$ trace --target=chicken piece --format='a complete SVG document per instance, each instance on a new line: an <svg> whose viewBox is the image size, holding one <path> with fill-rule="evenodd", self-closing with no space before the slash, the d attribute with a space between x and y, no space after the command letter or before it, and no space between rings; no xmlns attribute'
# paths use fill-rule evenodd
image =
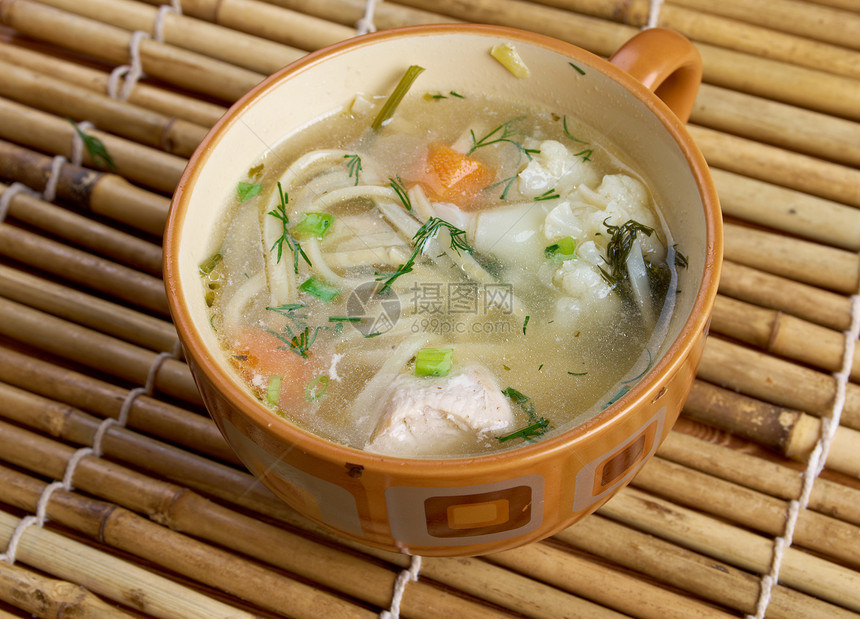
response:
<svg viewBox="0 0 860 619"><path fill-rule="evenodd" d="M409 374L398 374L387 391L381 417L365 448L369 452L400 456L425 456L463 453L478 445L479 439L501 435L514 425L514 416L509 402L488 370L481 366L467 366L460 372L444 377L420 377Z"/></svg>

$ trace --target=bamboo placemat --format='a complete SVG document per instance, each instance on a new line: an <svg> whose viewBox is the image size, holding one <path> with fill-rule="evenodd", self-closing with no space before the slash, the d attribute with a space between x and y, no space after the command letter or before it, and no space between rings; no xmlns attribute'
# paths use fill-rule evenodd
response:
<svg viewBox="0 0 860 619"><path fill-rule="evenodd" d="M0 617L343 617L401 613L405 617L860 617L860 354L854 298L860 282L860 8L856 0L559 0L385 0L369 10L365 0L184 0L158 8L159 0L0 0L0 424ZM725 214L725 268L701 369L681 419L657 455L624 491L590 517L544 542L481 558L411 560L335 538L287 509L239 466L202 407L168 318L160 265L160 237L171 193L190 153L226 107L264 76L303 54L366 29L458 20L495 23L539 31L606 56L648 23L679 29L695 41L704 59L705 80L689 128L713 169ZM82 135L101 139L113 164L84 149Z"/></svg>

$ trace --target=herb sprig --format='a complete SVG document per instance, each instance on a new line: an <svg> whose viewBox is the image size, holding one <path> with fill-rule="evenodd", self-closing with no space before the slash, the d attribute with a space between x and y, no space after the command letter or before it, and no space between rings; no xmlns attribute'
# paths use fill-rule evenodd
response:
<svg viewBox="0 0 860 619"><path fill-rule="evenodd" d="M275 242L270 249L271 252L277 248L277 258L276 262L280 262L282 256L284 243L289 249L293 254L294 260L294 272L298 274L298 263L300 254L310 267L312 263L301 247L300 243L292 237L289 228L289 219L287 213L288 196L283 190L279 181L277 187L279 198L279 204L267 214L274 217L280 221L282 226L282 234Z"/></svg>
<svg viewBox="0 0 860 619"><path fill-rule="evenodd" d="M412 271L417 257L423 250L426 244L443 228L448 229L450 236L450 247L458 253L462 250L470 254L473 250L466 240L466 232L441 218L431 217L418 229L413 237L413 250L406 262L398 266L394 273L379 276L375 280L384 282L377 294L387 294L391 286L396 279Z"/></svg>
<svg viewBox="0 0 860 619"><path fill-rule="evenodd" d="M77 134L81 139L85 147L96 164L114 171L116 166L104 143L98 138L88 134L82 130L78 124L70 118L65 119L71 124Z"/></svg>
<svg viewBox="0 0 860 619"><path fill-rule="evenodd" d="M520 116L509 120L501 124L479 139L477 137L474 131L470 129L470 134L472 142L472 146L466 154L470 155L479 148L485 147L494 144L505 142L512 144L530 160L533 159L531 155L541 152L537 149L527 149L511 137L518 135L518 131L512 126L525 117Z"/></svg>
<svg viewBox="0 0 860 619"><path fill-rule="evenodd" d="M537 438L546 432L549 425L549 420L543 417L538 417L530 398L512 387L509 387L501 392L527 414L530 422L530 425L506 435L504 435L496 438L501 443L517 438L523 438L526 440Z"/></svg>

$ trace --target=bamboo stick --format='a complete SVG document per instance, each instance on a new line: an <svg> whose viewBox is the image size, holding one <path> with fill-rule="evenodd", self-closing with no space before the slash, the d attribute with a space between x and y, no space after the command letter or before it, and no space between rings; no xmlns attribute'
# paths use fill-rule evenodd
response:
<svg viewBox="0 0 860 619"><path fill-rule="evenodd" d="M0 59L5 61L99 93L108 93L109 76L107 72L75 63L64 59L0 41ZM226 111L226 107L147 84L138 83L132 90L128 98L128 102L168 116L174 116L205 127L211 127Z"/></svg>
<svg viewBox="0 0 860 619"><path fill-rule="evenodd" d="M235 618L250 619L254 616L227 605L128 562L44 528L31 526L26 529L18 546L17 556L21 562L59 578L77 582L91 591L117 601L131 605L137 610L156 617L171 619L181 616L218 619ZM0 511L0 545L5 546L20 519Z"/></svg>
<svg viewBox="0 0 860 619"><path fill-rule="evenodd" d="M696 46L702 56L705 81L712 84L852 119L860 119L860 91L856 80L726 49L703 43ZM467 3L456 0L399 0L399 4L442 13L464 20L511 26L543 33L579 46L599 55L608 56L638 32L636 28L598 18L515 0L478 0ZM598 6L595 15L614 11L614 5L598 0L585 0L590 5ZM552 4L567 4L567 0L553 0ZM626 9L627 3L623 3L622 10ZM644 4L637 7L647 9Z"/></svg>
<svg viewBox="0 0 860 619"><path fill-rule="evenodd" d="M712 167L710 169L718 190L723 215L740 219L811 240L853 251L860 251L860 210L828 200L760 181Z"/></svg>
<svg viewBox="0 0 860 619"><path fill-rule="evenodd" d="M173 118L67 83L33 71L0 61L0 68L5 78L0 84L0 95L26 105L58 115L64 115L78 121L90 121L100 129L179 156L190 157L207 132L206 128L178 118Z"/></svg>
<svg viewBox="0 0 860 619"><path fill-rule="evenodd" d="M119 175L91 170L65 162L60 168L57 181L56 194L59 199L143 231L161 237L169 207L169 200L163 196L150 192L131 184ZM11 180L21 182L39 191L43 191L50 176L54 159L0 139L0 162L3 168L3 175Z"/></svg>
<svg viewBox="0 0 860 619"><path fill-rule="evenodd" d="M630 484L634 487L672 501L676 503L774 537L782 535L789 503L726 481L716 480L708 475L658 457L650 459ZM813 511L803 510L799 515L793 538L793 545L813 551L818 556L822 556L856 569L860 563L860 528Z"/></svg>
<svg viewBox="0 0 860 619"><path fill-rule="evenodd" d="M760 588L760 579L734 567L679 547L608 519L597 513L556 534L553 538L584 552L603 557L620 565L720 604L751 615L755 612ZM839 617L857 617L853 613L777 584L773 589L767 615L772 619L791 619L816 616Z"/></svg>
<svg viewBox="0 0 860 619"><path fill-rule="evenodd" d="M122 306L13 268L0 264L0 296L123 340L157 352L171 352L177 347L178 338L175 329L170 322Z"/></svg>
<svg viewBox="0 0 860 619"><path fill-rule="evenodd" d="M703 380L733 389L756 398L819 416L829 416L835 393L835 378L831 376L728 342L717 337L709 337L706 342L698 375ZM841 424L856 430L860 429L860 386L849 383L846 387L846 397L841 419Z"/></svg>
<svg viewBox="0 0 860 619"><path fill-rule="evenodd" d="M673 4L691 7L783 31L860 50L857 34L860 29L860 15L851 12L829 8L818 4L793 0L729 0L716 5L708 0L672 0ZM852 7L855 12L857 8L855 0L829 0L827 4L834 2L834 6Z"/></svg>
<svg viewBox="0 0 860 619"><path fill-rule="evenodd" d="M632 488L627 487L600 508L599 513L628 525L741 568L761 573L769 572L772 553L772 540ZM860 577L858 573L790 546L784 553L780 574L780 582L805 593L856 612L860 611Z"/></svg>
<svg viewBox="0 0 860 619"><path fill-rule="evenodd" d="M11 565L5 562L0 562L0 599L35 617L58 619L64 616L85 619L114 619L131 618L131 615L108 604L79 585L46 577L17 565Z"/></svg>
<svg viewBox="0 0 860 619"><path fill-rule="evenodd" d="M162 17L161 34L165 43L265 75L270 74L305 55L304 51L234 30L195 19L170 11ZM82 3L71 0L40 0L43 4L130 31L143 31L155 38L158 9L130 0L92 0Z"/></svg>
<svg viewBox="0 0 860 619"><path fill-rule="evenodd" d="M52 493L46 511L51 520L72 528L97 541L157 564L169 570L273 612L311 619L321 616L354 617L375 617L374 613L312 586L292 579L232 554L146 520L123 508L58 489ZM4 502L28 511L35 511L39 497L47 484L11 470L0 468L0 489Z"/></svg>
<svg viewBox="0 0 860 619"><path fill-rule="evenodd" d="M540 579L554 586L591 599L598 603L621 612L645 619L656 619L702 617L722 618L730 615L701 602L651 584L621 571L590 560L574 552L568 552L544 542L538 542L515 549L492 554L485 557L488 562Z"/></svg>
<svg viewBox="0 0 860 619"><path fill-rule="evenodd" d="M8 224L0 224L0 254L73 282L133 303L166 316L168 312L162 281L157 278L62 244Z"/></svg>
<svg viewBox="0 0 860 619"><path fill-rule="evenodd" d="M710 165L782 186L812 194L856 207L860 205L860 170L821 160L702 127L688 125L688 130Z"/></svg>
<svg viewBox="0 0 860 619"><path fill-rule="evenodd" d="M129 267L157 277L161 275L162 254L161 247L102 223L87 218L74 212L22 193L16 193L9 202L7 217L58 237ZM0 182L0 197L8 190L8 186Z"/></svg>
<svg viewBox="0 0 860 619"><path fill-rule="evenodd" d="M349 38L356 34L355 29L337 24L308 15L255 0L185 0L182 5L183 13L197 18L216 23L222 26L295 47L304 50L315 50Z"/></svg>
<svg viewBox="0 0 860 619"><path fill-rule="evenodd" d="M658 456L704 472L714 477L727 480L781 499L790 500L800 496L802 479L796 470L781 463L763 459L733 448L712 443L675 430L658 449ZM812 488L808 508L840 519L860 526L860 491L819 477Z"/></svg>
<svg viewBox="0 0 860 619"><path fill-rule="evenodd" d="M701 381L696 381L684 406L684 413L689 417L728 431L778 451L785 456L805 463L821 434L821 420L793 410L769 404ZM856 477L860 477L860 432L844 427L838 427L830 448L826 464L831 469Z"/></svg>
<svg viewBox="0 0 860 619"><path fill-rule="evenodd" d="M100 420L87 416L82 410L93 411L102 418L119 419L121 406L128 397L128 391L69 370L64 370L0 347L0 396L10 407L3 416L36 427L42 431L66 439L84 441L81 437L82 432L94 432ZM176 445L182 446L236 464L240 463L222 437L211 419L158 401L148 396L138 396L130 407L127 426ZM48 379L66 382L43 385ZM34 374L39 370L46 372L41 377ZM93 393L83 392L88 388L94 389ZM18 410L10 409L13 402ZM20 362L21 368L11 365Z"/></svg>
<svg viewBox="0 0 860 619"><path fill-rule="evenodd" d="M689 120L694 124L828 160L857 167L860 163L860 124L852 121L704 83L701 86Z"/></svg>
<svg viewBox="0 0 860 619"><path fill-rule="evenodd" d="M765 58L773 59L839 75L855 78L860 77L860 54L844 47L785 33L765 27L756 21L749 22L719 16L710 11L693 10L671 3L663 3L659 14L658 25L679 31L691 39ZM647 25L647 10L643 20L640 16L633 25L641 27ZM647 5L646 0L639 1Z"/></svg>
<svg viewBox="0 0 860 619"><path fill-rule="evenodd" d="M792 238L727 222L724 226L724 256L728 259L785 277L848 294L856 293L860 284L860 257L856 253L820 245L816 243Z"/></svg>
<svg viewBox="0 0 860 619"><path fill-rule="evenodd" d="M272 4L348 26L355 26L364 16L366 5L365 0L327 0L323 2L316 0L265 0ZM393 3L378 3L374 12L374 25L380 30L412 25L442 23L451 23L451 19L437 13L409 8L392 4Z"/></svg>
<svg viewBox="0 0 860 619"><path fill-rule="evenodd" d="M40 350L87 366L117 377L143 385L157 357L155 353L89 329L79 326L8 300L0 299L0 332L10 338L27 344ZM197 405L202 402L186 363L167 358L160 366L155 379L155 390Z"/></svg>
<svg viewBox="0 0 860 619"><path fill-rule="evenodd" d="M358 557L316 542L300 534L292 533L281 527L270 525L207 500L194 493L173 484L149 478L119 465L94 458L84 458L75 476L75 487L147 516L174 529L237 551L377 605L387 605L395 576L389 569L365 562ZM485 609L419 581L410 585L403 600L403 608L410 616L431 617L452 613L456 616L497 616ZM49 475L63 466L62 462L71 456L72 450L51 446L50 442L18 429L13 438L35 453L28 455L17 449L6 458L18 465ZM122 444L104 445L115 455L125 454ZM50 466L43 465L38 453L50 454ZM116 436L129 433L112 428L109 433Z"/></svg>
<svg viewBox="0 0 860 619"><path fill-rule="evenodd" d="M130 59L131 32L63 11L29 0L3 0L0 4L0 23L39 40L45 41L116 64L128 63ZM262 74L149 39L143 39L139 46L142 69L146 75L229 102L235 101L263 78Z"/></svg>
<svg viewBox="0 0 860 619"><path fill-rule="evenodd" d="M92 129L88 134L102 141L116 166L115 172L129 180L169 194L173 192L187 162L179 157ZM75 129L63 118L32 109L0 97L0 137L45 152L62 155L68 158L72 157ZM99 167L84 148L83 161L86 166Z"/></svg>
<svg viewBox="0 0 860 619"><path fill-rule="evenodd" d="M760 270L727 259L723 261L719 289L721 294L748 302L760 306L783 312L832 329L843 331L850 327L850 302L847 297Z"/></svg>
<svg viewBox="0 0 860 619"><path fill-rule="evenodd" d="M786 358L803 362L813 366L833 372L841 370L845 339L844 333L831 330L777 311L763 308L718 294L712 315L711 332L723 334ZM860 378L860 350L855 349L850 376L856 383Z"/></svg>

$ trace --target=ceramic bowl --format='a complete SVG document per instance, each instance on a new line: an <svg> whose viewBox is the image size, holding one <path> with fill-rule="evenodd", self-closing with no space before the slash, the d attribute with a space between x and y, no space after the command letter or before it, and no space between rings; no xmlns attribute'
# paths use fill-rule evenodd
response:
<svg viewBox="0 0 860 619"><path fill-rule="evenodd" d="M230 445L250 471L295 510L349 538L390 550L419 555L474 555L502 550L547 537L594 511L630 481L670 431L694 380L716 294L722 248L719 202L706 163L684 127L701 77L701 62L693 46L677 33L659 29L643 31L608 61L569 44L536 34L500 27L457 24L409 27L359 37L310 54L265 80L232 107L208 135L190 161L174 197L164 240L166 283L172 315L206 406ZM410 459L372 454L327 441L276 417L257 400L227 363L209 323L198 266L217 249L213 233L241 171L248 169L272 146L311 123L322 114L345 106L359 92L387 95L408 65L422 65L421 88L425 91L477 91L493 97L512 97L575 115L619 145L656 189L665 217L689 259L668 337L647 374L620 398L584 424L524 446L478 457ZM513 45L530 71L530 77L516 80L489 53L491 47L506 43Z"/></svg>

